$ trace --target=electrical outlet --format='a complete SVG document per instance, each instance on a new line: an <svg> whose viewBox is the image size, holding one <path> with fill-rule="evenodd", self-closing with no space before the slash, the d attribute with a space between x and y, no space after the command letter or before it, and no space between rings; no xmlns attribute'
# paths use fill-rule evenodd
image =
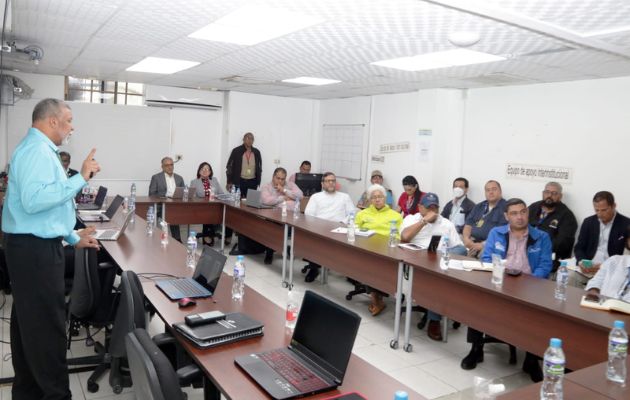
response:
<svg viewBox="0 0 630 400"><path fill-rule="evenodd" d="M183 159L183 155L181 154L177 154L175 155L176 161L179 161Z"/></svg>

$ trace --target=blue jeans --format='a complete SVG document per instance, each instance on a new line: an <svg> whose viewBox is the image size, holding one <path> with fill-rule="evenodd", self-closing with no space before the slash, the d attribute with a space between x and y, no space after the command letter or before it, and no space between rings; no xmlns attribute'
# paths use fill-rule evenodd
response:
<svg viewBox="0 0 630 400"><path fill-rule="evenodd" d="M467 250L465 246L463 245L458 245L449 249L450 254L465 256L467 255ZM429 321L440 321L442 316L441 315L430 310L427 310L427 316Z"/></svg>

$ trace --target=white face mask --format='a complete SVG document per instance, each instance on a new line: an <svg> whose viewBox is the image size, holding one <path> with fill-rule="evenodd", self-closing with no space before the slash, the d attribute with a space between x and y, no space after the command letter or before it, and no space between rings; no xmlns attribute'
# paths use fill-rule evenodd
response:
<svg viewBox="0 0 630 400"><path fill-rule="evenodd" d="M463 189L459 187L455 187L454 189L453 187L453 194L454 198L458 198L457 199L461 198L464 194L464 189Z"/></svg>

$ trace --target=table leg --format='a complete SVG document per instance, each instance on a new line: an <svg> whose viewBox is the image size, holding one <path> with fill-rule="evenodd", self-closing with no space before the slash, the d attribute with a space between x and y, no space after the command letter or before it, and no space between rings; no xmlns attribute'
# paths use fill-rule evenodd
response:
<svg viewBox="0 0 630 400"><path fill-rule="evenodd" d="M396 303L395 310L395 314L394 337L390 343L390 348L397 349L399 345L400 327L400 320L402 297L402 290L403 270L405 267L403 263L399 261L398 269L397 284L397 288L395 296Z"/></svg>
<svg viewBox="0 0 630 400"><path fill-rule="evenodd" d="M221 394L217 387L206 377L204 375L203 383L204 381L204 400L221 400Z"/></svg>
<svg viewBox="0 0 630 400"><path fill-rule="evenodd" d="M405 322L404 343L403 350L406 352L411 352L413 347L410 343L410 338L409 340L410 332L411 321L412 307L412 291L413 277L414 267L408 266L409 269L408 274L408 278L409 282L408 289L406 295L406 311Z"/></svg>
<svg viewBox="0 0 630 400"><path fill-rule="evenodd" d="M289 272L289 287L293 288L293 275L294 255L295 251L294 242L295 231L292 227L291 230L291 236L290 245L291 249L290 253Z"/></svg>
<svg viewBox="0 0 630 400"><path fill-rule="evenodd" d="M226 237L225 239L226 231L226 227L225 223L226 215L226 205L223 205L222 208L223 212L222 217L222 226L221 245L221 253L224 254L225 250L225 243Z"/></svg>
<svg viewBox="0 0 630 400"><path fill-rule="evenodd" d="M283 242L282 259L282 281L281 283L284 288L289 287L289 284L286 278L287 272L287 256L286 251L287 253L288 235L289 227L286 223L284 226Z"/></svg>

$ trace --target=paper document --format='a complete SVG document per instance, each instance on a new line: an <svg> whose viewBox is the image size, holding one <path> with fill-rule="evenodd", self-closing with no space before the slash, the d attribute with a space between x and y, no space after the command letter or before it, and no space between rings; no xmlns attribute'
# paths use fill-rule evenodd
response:
<svg viewBox="0 0 630 400"><path fill-rule="evenodd" d="M487 263L476 260L462 260L462 264L463 268L464 269L469 271L474 270L492 272L493 268L493 267L492 263Z"/></svg>
<svg viewBox="0 0 630 400"><path fill-rule="evenodd" d="M376 231L370 230L364 230L366 231L359 230L355 230L355 235L358 236L364 237L368 237L372 236L375 232ZM331 231L332 233L336 233L347 234L347 228L345 227L339 227L332 230Z"/></svg>

